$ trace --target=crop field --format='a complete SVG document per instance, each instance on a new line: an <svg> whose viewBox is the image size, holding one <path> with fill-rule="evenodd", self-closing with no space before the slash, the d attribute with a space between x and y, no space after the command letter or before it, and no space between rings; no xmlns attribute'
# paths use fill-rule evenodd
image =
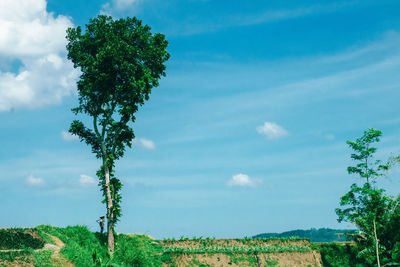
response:
<svg viewBox="0 0 400 267"><path fill-rule="evenodd" d="M322 266L319 252L313 249L308 239L293 238L275 238L253 239L249 238L237 239L194 238L190 239L183 237L177 240L171 239L165 239L160 242L164 259L163 266Z"/></svg>

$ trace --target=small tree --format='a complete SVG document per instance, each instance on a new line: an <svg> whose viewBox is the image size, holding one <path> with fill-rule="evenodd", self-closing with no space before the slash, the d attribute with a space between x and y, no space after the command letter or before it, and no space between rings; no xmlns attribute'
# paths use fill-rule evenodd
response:
<svg viewBox="0 0 400 267"><path fill-rule="evenodd" d="M356 152L351 154L351 158L359 162L356 166L351 166L347 168L349 174L354 173L367 180L362 187L358 186L355 182L351 187L350 191L341 198L340 204L344 209L337 208L336 212L338 216L338 221L348 221L354 223L360 229L361 234L358 240L366 249L363 253L370 250L372 244L374 245L377 264L380 266L379 249L379 241L378 234L383 228L388 219L389 213L387 212L388 208L391 204L391 199L384 195L384 190L373 186L377 177L384 175L383 171L388 170L389 164L381 164L380 160L373 161L373 156L377 149L372 147L373 143L380 141L381 131L372 128L364 132L364 135L355 141L347 141L347 144Z"/></svg>
<svg viewBox="0 0 400 267"><path fill-rule="evenodd" d="M360 162L355 166L349 166L347 169L348 173L350 174L354 173L359 175L360 177L365 178L367 183L369 183L370 179L373 179L383 175L382 171L388 170L389 166L388 164L381 164L380 160L373 161L373 155L377 149L371 146L374 142L379 142L382 132L378 130L372 128L367 131L364 131L364 135L356 140L355 142L351 141L346 142L356 153L351 154L351 158Z"/></svg>
<svg viewBox="0 0 400 267"><path fill-rule="evenodd" d="M108 247L110 252L114 252L114 227L121 214L120 202L122 197L119 192L122 185L119 179L114 176L115 161L123 156L126 146L131 147L134 133L130 124L135 122L135 113L138 109L149 97L152 88L159 85L158 79L165 75L165 68L164 62L170 58L166 48L168 44L163 34L152 34L149 27L136 18L130 18L114 20L108 16L100 15L87 23L85 34L79 27L67 29L67 43L68 57L74 64L75 68L79 67L82 73L77 84L79 96L79 106L71 110L76 114L83 113L92 118L92 128L85 126L82 121L74 120L71 124L69 131L91 146L92 150L96 157L102 160L102 164L97 174L107 209L106 215L107 219Z"/></svg>

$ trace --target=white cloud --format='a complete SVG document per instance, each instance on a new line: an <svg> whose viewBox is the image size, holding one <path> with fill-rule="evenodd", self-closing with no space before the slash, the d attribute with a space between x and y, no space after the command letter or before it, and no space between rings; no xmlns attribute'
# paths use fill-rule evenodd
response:
<svg viewBox="0 0 400 267"><path fill-rule="evenodd" d="M284 128L277 124L273 122L265 122L264 125L256 127L256 129L258 133L263 135L268 139L275 139L288 135L288 133Z"/></svg>
<svg viewBox="0 0 400 267"><path fill-rule="evenodd" d="M53 13L48 13L46 9L47 2L43 0L1 0L0 5L0 60L6 62L20 62L20 68L12 71L0 69L0 111L10 110L14 108L38 108L47 105L59 103L63 97L69 95L75 88L75 81L79 73L66 58L66 28L74 26L68 17L60 15L55 18Z"/></svg>
<svg viewBox="0 0 400 267"><path fill-rule="evenodd" d="M255 187L263 182L260 180L255 180L251 179L248 175L240 173L238 174L232 176L232 177L227 183L228 186L232 186L249 187Z"/></svg>
<svg viewBox="0 0 400 267"><path fill-rule="evenodd" d="M78 136L65 131L62 131L61 134L63 140L68 141L74 141L79 140L79 137Z"/></svg>
<svg viewBox="0 0 400 267"><path fill-rule="evenodd" d="M133 140L133 144L149 149L155 149L155 143L153 141L143 138L136 138Z"/></svg>
<svg viewBox="0 0 400 267"><path fill-rule="evenodd" d="M45 179L39 178L35 178L32 174L30 175L25 179L25 183L29 186L34 187L41 187L45 185L46 184L44 180Z"/></svg>
<svg viewBox="0 0 400 267"><path fill-rule="evenodd" d="M83 174L81 175L80 176L79 183L80 185L85 187L89 186L93 186L97 185L97 180L90 176Z"/></svg>

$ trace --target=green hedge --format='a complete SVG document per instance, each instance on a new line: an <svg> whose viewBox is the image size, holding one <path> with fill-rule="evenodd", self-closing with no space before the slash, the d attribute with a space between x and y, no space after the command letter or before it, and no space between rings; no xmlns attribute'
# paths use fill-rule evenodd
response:
<svg viewBox="0 0 400 267"><path fill-rule="evenodd" d="M0 229L0 250L19 249L28 249L26 248L38 249L43 248L45 243L42 239L34 236L35 235L39 236L36 231L29 231L25 229L17 228L12 228L8 229Z"/></svg>

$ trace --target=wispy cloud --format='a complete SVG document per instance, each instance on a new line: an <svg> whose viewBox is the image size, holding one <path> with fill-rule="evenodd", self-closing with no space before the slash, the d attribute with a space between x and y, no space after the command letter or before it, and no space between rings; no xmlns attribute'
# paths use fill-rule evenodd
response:
<svg viewBox="0 0 400 267"><path fill-rule="evenodd" d="M256 127L257 132L262 135L264 135L267 139L271 140L272 139L277 139L288 135L288 132L281 126L273 122L265 122L263 125Z"/></svg>
<svg viewBox="0 0 400 267"><path fill-rule="evenodd" d="M83 174L81 174L80 177L79 181L79 185L83 187L93 186L97 185L97 181L93 177Z"/></svg>
<svg viewBox="0 0 400 267"><path fill-rule="evenodd" d="M46 184L43 178L38 178L34 177L32 174L28 176L25 180L25 184L31 187L41 187L45 185L46 185Z"/></svg>
<svg viewBox="0 0 400 267"><path fill-rule="evenodd" d="M143 138L136 138L133 140L133 144L139 146L144 147L144 148L152 150L156 148L155 143L153 141Z"/></svg>
<svg viewBox="0 0 400 267"><path fill-rule="evenodd" d="M353 5L359 1L345 1L322 5L322 4L306 6L292 9L282 9L266 10L251 14L233 14L218 16L219 17L202 18L198 22L184 23L180 20L177 24L169 34L176 35L188 35L201 34L211 32L216 32L222 29L241 26L248 26L269 23L283 20L294 19L307 16L319 14L330 13Z"/></svg>
<svg viewBox="0 0 400 267"><path fill-rule="evenodd" d="M324 134L324 138L328 140L334 140L335 139L335 135L331 133L326 133L328 134Z"/></svg>
<svg viewBox="0 0 400 267"><path fill-rule="evenodd" d="M79 140L79 137L78 136L65 131L62 131L61 134L63 140L66 141L75 141Z"/></svg>
<svg viewBox="0 0 400 267"><path fill-rule="evenodd" d="M255 187L262 183L262 181L261 180L257 180L251 179L248 175L240 173L239 174L233 175L231 179L229 181L228 179L227 185L229 186L248 187Z"/></svg>
<svg viewBox="0 0 400 267"><path fill-rule="evenodd" d="M340 2L322 5L321 4L303 7L292 9L269 10L262 13L249 15L245 16L236 16L231 19L232 26L242 26L253 25L271 22L282 20L291 19L317 14L328 13L337 11L337 10L354 4L354 1L343 1L345 2Z"/></svg>
<svg viewBox="0 0 400 267"><path fill-rule="evenodd" d="M102 9L101 9L100 13L111 15L116 12L120 12L125 10L128 9L132 9L133 7L137 7L142 0L110 0L112 1L106 3L102 5Z"/></svg>

